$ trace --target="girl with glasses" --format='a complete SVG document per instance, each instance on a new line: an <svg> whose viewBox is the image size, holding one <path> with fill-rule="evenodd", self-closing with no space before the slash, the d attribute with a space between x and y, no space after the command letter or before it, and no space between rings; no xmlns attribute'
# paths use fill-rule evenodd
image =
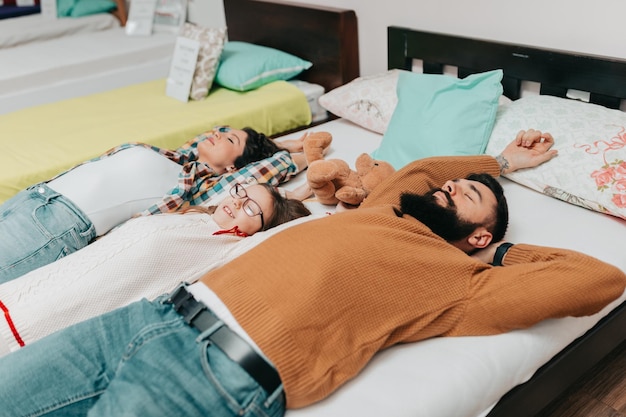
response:
<svg viewBox="0 0 626 417"><path fill-rule="evenodd" d="M173 212L190 205L200 205L236 182L246 182L251 178L274 185L286 181L307 165L302 152L302 138L283 142L279 145L262 134L248 128L217 127L200 135L174 151L143 144L124 144L95 159L83 163L49 180L32 186L0 205L0 283L6 282L81 249L116 226L138 214L146 215Z"/></svg>
<svg viewBox="0 0 626 417"><path fill-rule="evenodd" d="M311 214L300 200L283 198L275 187L267 184L244 186L235 183L228 194L216 207L193 206L184 210L180 214L166 214L140 217L130 220L82 250L0 286L0 298L5 314L0 324L0 354L15 350L54 331L145 297L153 298L170 289L182 280L192 282L205 272L222 264L264 239L262 233L249 239L245 237Z"/></svg>

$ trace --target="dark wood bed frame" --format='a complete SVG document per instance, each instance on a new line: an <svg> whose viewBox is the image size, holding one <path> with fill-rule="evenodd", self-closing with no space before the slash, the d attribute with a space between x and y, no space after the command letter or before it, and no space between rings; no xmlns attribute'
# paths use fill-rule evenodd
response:
<svg viewBox="0 0 626 417"><path fill-rule="evenodd" d="M313 66L297 78L324 86L326 92L352 80L360 75L359 64L357 21L355 11L315 5L277 1L241 0L224 0L225 13L229 39L235 41L243 41L275 48L295 55L312 62Z"/></svg>
<svg viewBox="0 0 626 417"><path fill-rule="evenodd" d="M128 16L128 12L126 6L126 0L115 0L116 6L116 8L111 12L120 22L120 26L125 26L127 21Z"/></svg>
<svg viewBox="0 0 626 417"><path fill-rule="evenodd" d="M589 101L611 108L619 108L622 100L626 99L626 60L597 56L593 56L485 40L467 38L397 27L388 27L388 68L411 70L415 59L421 60L424 72L431 73L443 73L444 65L456 66L460 78L473 73L502 68L504 75L503 82L504 94L513 100L520 97L523 80L541 83L540 93L565 97L569 88L591 93ZM516 387L504 396L489 413L487 417L526 417L536 415L602 359L626 340L626 303L625 301L585 334L573 342L537 371L529 381Z"/></svg>

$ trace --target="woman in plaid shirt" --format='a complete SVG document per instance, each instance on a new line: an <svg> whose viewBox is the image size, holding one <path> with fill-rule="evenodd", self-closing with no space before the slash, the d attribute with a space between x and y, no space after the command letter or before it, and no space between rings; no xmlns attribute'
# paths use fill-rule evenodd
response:
<svg viewBox="0 0 626 417"><path fill-rule="evenodd" d="M218 127L199 135L174 151L139 143L124 144L111 150L99 157L82 163L48 181L27 188L0 206L0 283L14 279L30 271L54 261L80 249L118 225L139 213L143 215L172 212L194 205L201 205L234 183L265 182L275 185L288 179L306 166L303 154L291 156L290 152L301 152L303 138L284 142L279 146L264 135L249 128L240 130L227 127Z"/></svg>

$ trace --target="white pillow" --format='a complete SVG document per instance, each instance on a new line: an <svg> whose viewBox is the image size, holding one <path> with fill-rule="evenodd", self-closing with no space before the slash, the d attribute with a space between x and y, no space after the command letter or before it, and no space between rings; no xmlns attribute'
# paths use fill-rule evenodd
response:
<svg viewBox="0 0 626 417"><path fill-rule="evenodd" d="M404 70L395 69L379 74L360 77L321 96L318 101L322 107L334 114L372 131L384 134L398 101L396 91L396 87L399 73Z"/></svg>
<svg viewBox="0 0 626 417"><path fill-rule="evenodd" d="M530 96L515 101L505 106L500 106L486 152L495 156L513 139L519 131L531 128L549 132L553 135L559 154L552 160L535 168L522 170L506 175L509 179L556 198L593 210L626 219L626 113L618 110L612 110L598 105L550 96Z"/></svg>

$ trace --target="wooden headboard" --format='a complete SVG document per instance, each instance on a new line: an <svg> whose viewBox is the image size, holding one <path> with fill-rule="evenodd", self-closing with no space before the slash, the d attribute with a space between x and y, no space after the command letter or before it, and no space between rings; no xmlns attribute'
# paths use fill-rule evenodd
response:
<svg viewBox="0 0 626 417"><path fill-rule="evenodd" d="M117 5L116 9L111 12L120 22L121 26L125 26L127 19L128 15L127 14L126 4L126 0L115 0L116 5Z"/></svg>
<svg viewBox="0 0 626 417"><path fill-rule="evenodd" d="M626 61L615 58L585 55L567 52L485 40L475 39L415 30L392 26L388 28L388 69L397 68L410 70L414 58L424 60L424 72L433 73L441 73L444 65L453 65L458 67L458 74L461 78L471 73L501 68L504 73L503 86L505 95L512 99L520 98L521 81L531 81L541 83L541 93L565 98L569 88L590 93L590 102L603 105L610 108L619 108L621 100L626 99Z"/></svg>
<svg viewBox="0 0 626 417"><path fill-rule="evenodd" d="M354 11L344 9L278 1L240 0L224 0L225 14L229 40L249 42L282 50L312 62L313 66L298 78L324 86L327 92L360 76L358 46L357 19Z"/></svg>

